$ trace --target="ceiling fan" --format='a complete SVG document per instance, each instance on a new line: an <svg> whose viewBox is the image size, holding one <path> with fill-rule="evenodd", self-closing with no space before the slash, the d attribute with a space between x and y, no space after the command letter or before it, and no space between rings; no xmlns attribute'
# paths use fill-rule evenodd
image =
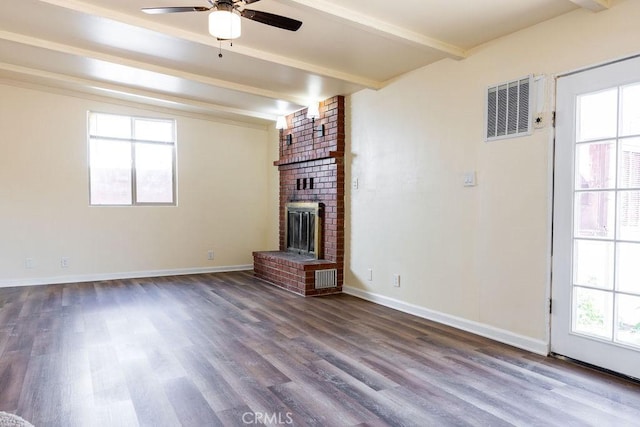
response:
<svg viewBox="0 0 640 427"><path fill-rule="evenodd" d="M240 37L241 33L240 17L246 18L267 25L291 31L296 31L301 27L302 22L294 19L266 12L247 9L243 8L249 4L255 3L261 0L207 0L210 6L161 7L141 8L142 12L149 14L162 14L186 12L203 12L212 11L209 15L209 30L210 34L220 40L231 40Z"/></svg>

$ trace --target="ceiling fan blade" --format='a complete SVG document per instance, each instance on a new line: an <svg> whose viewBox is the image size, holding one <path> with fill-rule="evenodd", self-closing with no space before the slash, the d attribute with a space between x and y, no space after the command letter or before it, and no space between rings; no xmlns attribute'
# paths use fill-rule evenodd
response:
<svg viewBox="0 0 640 427"><path fill-rule="evenodd" d="M245 4L251 4L259 1L261 0L244 0Z"/></svg>
<svg viewBox="0 0 640 427"><path fill-rule="evenodd" d="M169 13L192 12L202 12L210 10L212 8L197 6L191 7L160 7L146 8L142 8L141 11L148 14L165 14Z"/></svg>
<svg viewBox="0 0 640 427"><path fill-rule="evenodd" d="M241 16L248 19L261 23L290 31L297 31L301 26L303 22L282 16L266 12L245 9L241 11Z"/></svg>

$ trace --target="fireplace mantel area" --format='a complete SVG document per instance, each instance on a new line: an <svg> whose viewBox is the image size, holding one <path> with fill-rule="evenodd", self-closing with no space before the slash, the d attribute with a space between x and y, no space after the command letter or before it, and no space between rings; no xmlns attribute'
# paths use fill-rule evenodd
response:
<svg viewBox="0 0 640 427"><path fill-rule="evenodd" d="M345 102L343 96L336 96L319 103L320 118L308 119L306 108L287 117L287 129L280 131L279 158L274 164L279 170L279 251L253 252L255 277L303 296L316 296L342 292L344 265L344 214L345 172L344 160L345 148Z"/></svg>

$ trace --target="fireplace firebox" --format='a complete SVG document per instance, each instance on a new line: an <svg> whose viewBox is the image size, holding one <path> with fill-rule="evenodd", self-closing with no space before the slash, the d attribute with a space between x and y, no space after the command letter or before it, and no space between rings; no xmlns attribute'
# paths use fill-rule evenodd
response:
<svg viewBox="0 0 640 427"><path fill-rule="evenodd" d="M315 259L322 259L322 211L323 207L321 203L315 202L291 202L286 205L286 228L286 250L292 252Z"/></svg>

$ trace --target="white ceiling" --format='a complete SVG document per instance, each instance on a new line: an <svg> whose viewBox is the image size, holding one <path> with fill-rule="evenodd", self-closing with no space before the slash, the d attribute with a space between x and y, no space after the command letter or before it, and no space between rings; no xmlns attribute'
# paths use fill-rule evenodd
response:
<svg viewBox="0 0 640 427"><path fill-rule="evenodd" d="M253 123L270 123L279 115L299 110L309 103L339 94L348 95L364 88L379 89L398 76L442 59L464 60L472 48L491 40L582 7L598 10L609 6L609 0L370 0L262 0L246 7L290 17L304 22L300 31L290 32L243 19L241 39L222 44L223 57L219 59L220 44L207 33L207 12L163 15L147 15L140 12L143 7L181 6L208 6L207 0L1 0L0 5L0 77L72 90L101 94Z"/></svg>

